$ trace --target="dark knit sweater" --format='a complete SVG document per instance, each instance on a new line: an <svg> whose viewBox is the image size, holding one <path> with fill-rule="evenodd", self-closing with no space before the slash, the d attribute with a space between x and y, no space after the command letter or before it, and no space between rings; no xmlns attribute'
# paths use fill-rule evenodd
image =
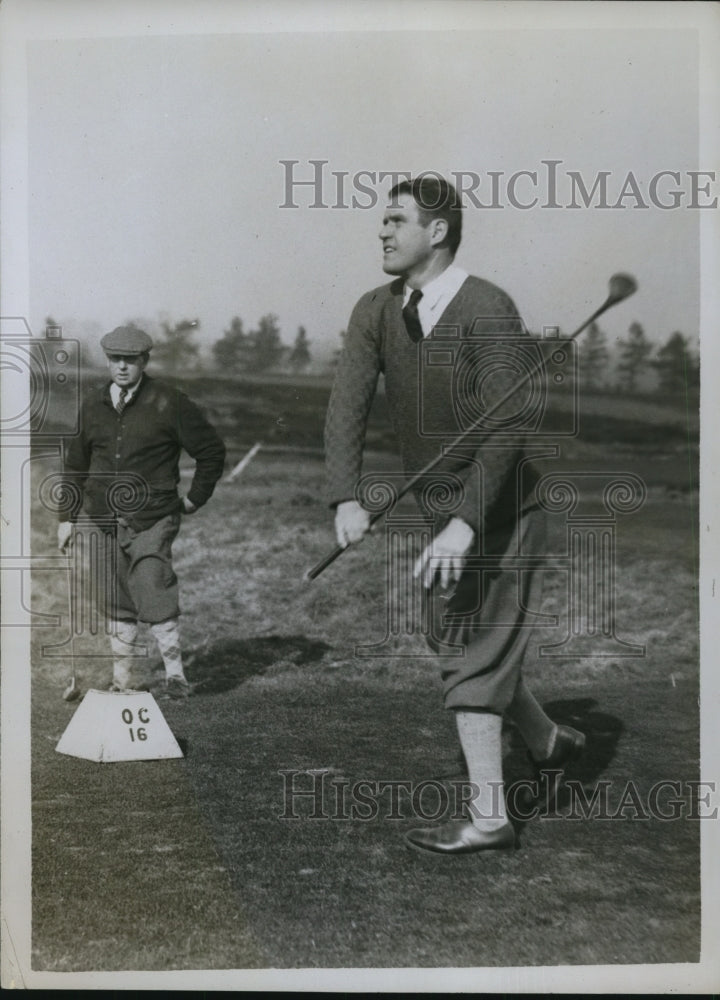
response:
<svg viewBox="0 0 720 1000"><path fill-rule="evenodd" d="M528 338L512 300L499 287L473 276L467 278L424 343L418 346L409 339L402 317L403 280L399 279L369 292L360 299L352 314L328 409L325 432L328 496L331 505L353 498L360 474L367 421L380 373L384 373L386 394L406 476L419 471L464 430L476 415L498 401L523 373L522 366L513 361L517 338ZM448 471L464 484L454 492L464 497L454 513L474 528L510 520L531 501L537 475L523 459L523 436L504 433L479 443L478 437L443 459L436 476ZM515 412L517 405L511 398L498 415ZM482 384L482 403L477 398ZM482 374L492 375L485 383Z"/></svg>
<svg viewBox="0 0 720 1000"><path fill-rule="evenodd" d="M196 462L194 475L187 497L197 507L201 507L211 496L224 467L225 447L218 435L197 406L182 391L144 375L141 384L120 415L114 408L110 394L110 382L90 393L82 405L80 419L80 434L65 444L64 468L68 494L77 497L71 509L60 512L60 520L75 520L79 512L81 496L83 509L92 517L105 520L117 504L108 505L108 490L113 484L120 485L128 474L138 478L125 482L140 483L138 500L115 492L127 521L138 530L147 528L167 514L179 512L182 508L178 493L180 453L184 449Z"/></svg>

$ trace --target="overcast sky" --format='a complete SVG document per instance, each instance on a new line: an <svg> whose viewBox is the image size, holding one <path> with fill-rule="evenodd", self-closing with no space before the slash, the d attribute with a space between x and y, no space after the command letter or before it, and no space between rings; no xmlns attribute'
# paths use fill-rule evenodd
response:
<svg viewBox="0 0 720 1000"><path fill-rule="evenodd" d="M477 5L449 5L443 28L417 32L413 2L405 6L404 30L241 32L232 20L224 33L145 34L140 16L118 37L100 37L79 27L75 37L37 39L28 44L28 131L30 319L38 331L49 313L77 332L96 322L104 331L132 317L199 317L203 343L215 341L236 313L251 327L263 313L277 313L287 343L304 324L316 353L333 348L355 301L367 289L384 282L377 236L387 184L370 185L380 199L374 208L309 208L314 196L310 187L294 189L298 209L281 208L287 197L285 160L298 160L297 177L312 177L311 160L326 160L324 202L337 203L335 171L346 171L344 202L372 200L352 187L357 172L436 170L446 176L462 171L479 175L482 204L492 202L490 172L504 172L497 180L499 208L468 206L458 264L505 287L534 331L547 324L572 329L604 299L610 274L624 269L637 275L639 294L602 319L611 340L624 335L634 319L658 342L678 329L694 339L699 326L699 210L687 208L692 192L687 170L710 169L698 159L698 33L674 28L527 28L516 20L505 29L478 19ZM608 202L615 205L625 185L624 208L547 208L547 159L559 160L557 202L570 203L569 171L578 171L589 189L599 172L607 171ZM681 208L665 210L653 205L648 193L651 177L664 170L681 172L680 185L664 177L656 195L668 204L674 186L684 193ZM515 171L537 171L537 186L525 175L516 182L515 201L539 200L533 209L513 207L507 183ZM640 209L626 182L630 172L649 207Z"/></svg>

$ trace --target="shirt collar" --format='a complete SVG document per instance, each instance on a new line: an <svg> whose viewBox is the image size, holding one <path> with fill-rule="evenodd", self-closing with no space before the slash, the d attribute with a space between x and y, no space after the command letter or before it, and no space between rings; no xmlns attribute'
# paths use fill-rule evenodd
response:
<svg viewBox="0 0 720 1000"><path fill-rule="evenodd" d="M469 274L457 265L451 264L439 275L422 287L423 303L428 309L433 309L441 299L449 299L457 293ZM413 290L406 284L404 288L403 307L407 304Z"/></svg>
<svg viewBox="0 0 720 1000"><path fill-rule="evenodd" d="M144 378L144 373L135 384L127 390L127 394L125 398L126 405L135 395L139 389ZM110 386L110 394L113 405L117 406L121 390L117 384L111 381Z"/></svg>

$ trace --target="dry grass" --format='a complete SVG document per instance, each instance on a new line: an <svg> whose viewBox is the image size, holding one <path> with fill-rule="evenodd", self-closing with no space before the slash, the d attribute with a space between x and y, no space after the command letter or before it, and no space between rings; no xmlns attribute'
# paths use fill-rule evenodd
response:
<svg viewBox="0 0 720 1000"><path fill-rule="evenodd" d="M696 961L699 943L698 823L538 821L523 829L523 849L513 857L461 859L447 866L407 853L400 838L413 816L368 822L283 820L282 769L328 768L335 779L414 780L459 772L452 721L442 709L437 671L419 635L397 637L394 656L355 657L355 646L382 639L388 615L382 535L362 543L311 584L302 583L303 571L333 545L330 515L319 500L323 468L318 461L261 454L236 484L221 485L207 509L185 522L176 546L189 674L201 687L188 704L165 703L163 711L187 755L180 761L100 765L56 755L53 748L74 709L60 699L68 662L40 656L40 645L59 641L65 627L36 631L33 648L34 965L46 969L536 965ZM697 778L697 630L693 494L669 495L658 481L643 509L618 525L617 634L648 649L642 659L592 658L538 662L529 667L530 681L558 720L576 723L588 733L590 751L574 775L589 789L602 777L647 788L659 778ZM47 571L33 576L33 607L65 615L64 574ZM553 641L564 633L564 578L548 573L545 609L561 616ZM105 685L111 661L88 657L79 666L84 687ZM33 554L52 547L54 525L43 510L33 520ZM509 777L527 775L523 752L508 732L506 765ZM140 679L159 680L158 660L153 652L135 665ZM93 648L107 652L102 635Z"/></svg>

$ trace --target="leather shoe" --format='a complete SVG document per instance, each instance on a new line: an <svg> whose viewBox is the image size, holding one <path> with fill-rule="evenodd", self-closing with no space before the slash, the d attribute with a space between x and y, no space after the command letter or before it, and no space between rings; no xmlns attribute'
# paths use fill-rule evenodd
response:
<svg viewBox="0 0 720 1000"><path fill-rule="evenodd" d="M405 836L406 843L411 848L443 854L459 854L516 848L516 835L513 827L509 822L492 831L481 831L469 821L454 820L437 827L418 828L409 831Z"/></svg>
<svg viewBox="0 0 720 1000"><path fill-rule="evenodd" d="M585 748L586 738L584 734L572 727L559 725L552 751L545 760L537 761L528 752L528 757L533 767L538 787L538 793L535 797L529 792L520 795L519 805L523 815L533 809L542 809L541 815L551 811L556 801L564 771L567 765L581 756Z"/></svg>
<svg viewBox="0 0 720 1000"><path fill-rule="evenodd" d="M557 730L552 752L543 762L532 761L537 771L548 769L562 769L573 760L578 758L584 750L586 739L585 735L572 727L560 725Z"/></svg>
<svg viewBox="0 0 720 1000"><path fill-rule="evenodd" d="M166 689L167 693L171 699L184 699L190 697L193 692L193 686L188 682L186 678L182 676L173 675L167 678Z"/></svg>

